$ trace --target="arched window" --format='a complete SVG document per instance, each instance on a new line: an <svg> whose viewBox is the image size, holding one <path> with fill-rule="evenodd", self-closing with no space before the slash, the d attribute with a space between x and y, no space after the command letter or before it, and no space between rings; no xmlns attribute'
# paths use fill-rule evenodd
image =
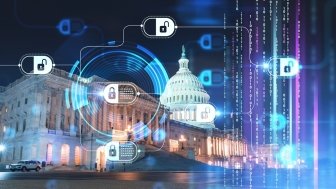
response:
<svg viewBox="0 0 336 189"><path fill-rule="evenodd" d="M61 148L61 165L69 165L69 158L70 148L68 144L63 144Z"/></svg>
<svg viewBox="0 0 336 189"><path fill-rule="evenodd" d="M188 101L188 95L186 95L186 101Z"/></svg>
<svg viewBox="0 0 336 189"><path fill-rule="evenodd" d="M75 149L75 164L76 166L81 165L81 148L78 146L76 146Z"/></svg>
<svg viewBox="0 0 336 189"><path fill-rule="evenodd" d="M105 167L106 169L106 158L105 156L109 154L105 154L105 150L104 146L100 146L96 151L96 156L97 170L104 170Z"/></svg>
<svg viewBox="0 0 336 189"><path fill-rule="evenodd" d="M179 101L179 95L177 95L177 101Z"/></svg>
<svg viewBox="0 0 336 189"><path fill-rule="evenodd" d="M194 97L194 98L195 103L197 99L196 98L196 94Z"/></svg>
<svg viewBox="0 0 336 189"><path fill-rule="evenodd" d="M50 164L50 163L52 160L52 144L47 144L46 160L47 164L49 164Z"/></svg>
<svg viewBox="0 0 336 189"><path fill-rule="evenodd" d="M183 95L181 95L181 101L183 101Z"/></svg>
<svg viewBox="0 0 336 189"><path fill-rule="evenodd" d="M173 102L175 102L175 96L173 96Z"/></svg>

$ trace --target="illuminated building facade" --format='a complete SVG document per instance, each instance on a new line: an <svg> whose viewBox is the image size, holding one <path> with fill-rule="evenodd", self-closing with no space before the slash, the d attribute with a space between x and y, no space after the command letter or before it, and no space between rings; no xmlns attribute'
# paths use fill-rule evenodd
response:
<svg viewBox="0 0 336 189"><path fill-rule="evenodd" d="M171 77L167 84L164 92L160 98L161 103L167 107L171 113L170 116L170 150L188 157L213 165L231 167L238 163L240 168L243 164L243 159L248 155L247 145L244 141L236 139L230 134L216 128L213 122L201 122L197 121L196 107L200 104L209 104L210 97L204 89L202 84L195 75L192 74L188 67L189 60L186 57L185 50L182 46L182 55L178 62L179 62L179 69L175 75Z"/></svg>
<svg viewBox="0 0 336 189"><path fill-rule="evenodd" d="M94 95L88 95L88 101L92 104L100 104L99 108L88 106L73 110L71 102L66 100L65 89L70 88L74 81L68 77L68 73L62 70L56 69L50 75L40 75L24 76L8 86L0 88L0 109L1 143L6 144L6 150L0 154L0 162L8 163L25 159L34 159L47 162L47 164L76 166L84 166L91 169L106 169L106 154L104 148L104 141L112 140L109 134L113 133L113 140L128 140L128 132L133 132L132 127L138 123L143 122L152 131L135 141L142 144L153 145L175 153L216 166L231 167L238 163L242 168L244 158L248 155L247 145L244 141L238 140L225 132L216 128L213 122L200 123L195 120L194 104L208 104L210 98L197 78L188 69L188 60L183 52L180 61L180 69L176 75L172 77L168 83L165 91L160 100L162 105L160 105L159 100L151 96L138 87L137 88L141 93L136 102L130 105L111 105L104 103L102 98ZM91 85L107 80L94 76L87 80L82 80L82 84ZM160 128L165 132L165 141L155 141L154 131ZM145 156L142 150L140 158ZM130 139L134 140L135 136Z"/></svg>
<svg viewBox="0 0 336 189"><path fill-rule="evenodd" d="M35 159L48 162L47 164L76 166L83 165L89 168L93 168L97 162L97 169L105 168L105 155L103 144L96 141L107 141L112 139L107 135L113 133L118 137L113 140L127 140L127 130L129 126L139 122L147 123L153 117L152 123L147 124L150 129L155 130L161 126L168 131L169 127L169 122L167 121L159 125L159 120L165 111L161 107L155 115L158 103L154 98L144 93L138 97L137 102L131 105L118 105L110 106L104 103L96 112L84 111L86 107L82 107L82 115L88 122L82 120L79 112L67 107L64 93L65 89L70 87L73 81L68 78L68 73L62 70L54 69L53 73L46 76L25 76L6 87L1 89L0 97L1 111L1 142L6 145L6 149L1 155L1 162L14 162L23 159ZM142 141L155 145L152 135L142 138ZM89 96L89 101L93 103L101 99ZM87 124L94 125L99 132L94 131ZM102 79L94 77L93 81Z"/></svg>

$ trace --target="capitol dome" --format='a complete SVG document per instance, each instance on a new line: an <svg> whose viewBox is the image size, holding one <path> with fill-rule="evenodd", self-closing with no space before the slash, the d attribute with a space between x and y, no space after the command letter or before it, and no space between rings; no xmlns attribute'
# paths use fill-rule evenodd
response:
<svg viewBox="0 0 336 189"><path fill-rule="evenodd" d="M203 125L202 127L209 127L209 125L205 126L204 125L196 122L196 104L208 104L210 97L204 89L202 84L195 75L192 74L188 67L189 60L186 58L185 49L182 45L182 55L178 62L179 62L179 69L174 76L171 77L167 84L163 93L160 98L160 102L171 110L171 119L180 121L197 126ZM210 124L210 127L213 127L213 124Z"/></svg>

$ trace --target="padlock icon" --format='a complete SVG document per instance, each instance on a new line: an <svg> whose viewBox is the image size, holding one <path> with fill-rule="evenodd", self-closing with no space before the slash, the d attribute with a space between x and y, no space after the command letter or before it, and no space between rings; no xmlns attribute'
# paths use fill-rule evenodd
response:
<svg viewBox="0 0 336 189"><path fill-rule="evenodd" d="M115 99L116 97L115 89L116 88L112 87L109 89L108 98L111 99Z"/></svg>
<svg viewBox="0 0 336 189"><path fill-rule="evenodd" d="M210 111L210 108L209 107L205 107L205 109L202 113L201 111L201 119L208 119Z"/></svg>
<svg viewBox="0 0 336 189"><path fill-rule="evenodd" d="M47 66L47 60L46 59L42 59L42 62L41 63L37 65L37 70L40 71L44 71L45 67L46 64Z"/></svg>
<svg viewBox="0 0 336 189"><path fill-rule="evenodd" d="M293 65L293 61L289 61L287 65L285 66L284 67L284 72L287 73L291 73L291 68Z"/></svg>
<svg viewBox="0 0 336 189"><path fill-rule="evenodd" d="M109 151L109 156L112 156L110 157L116 156L116 150L115 145L111 145Z"/></svg>
<svg viewBox="0 0 336 189"><path fill-rule="evenodd" d="M160 32L162 33L166 33L167 31L167 27L169 27L169 22L167 21L165 21L163 26L160 26ZM167 26L166 24L167 22Z"/></svg>
<svg viewBox="0 0 336 189"><path fill-rule="evenodd" d="M294 76L299 73L299 63L293 58L279 58L280 61L279 70L280 71L279 76L288 77Z"/></svg>

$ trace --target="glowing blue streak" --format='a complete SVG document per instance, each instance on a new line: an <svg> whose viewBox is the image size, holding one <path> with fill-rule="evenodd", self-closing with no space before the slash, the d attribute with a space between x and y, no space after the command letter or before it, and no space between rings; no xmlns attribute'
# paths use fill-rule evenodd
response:
<svg viewBox="0 0 336 189"><path fill-rule="evenodd" d="M75 70L79 64L80 62L77 60L71 69L69 73L69 77L71 78L72 77Z"/></svg>
<svg viewBox="0 0 336 189"><path fill-rule="evenodd" d="M147 61L138 55L134 53L129 52L120 50L114 50L116 51L111 51L103 53L100 54L91 59L83 68L82 70L86 70L86 67L96 60L106 55L117 53L124 53L130 55L132 55L138 58L142 61L148 64ZM155 59L151 62L156 61L158 61L160 64L158 65L164 75L165 81L164 85L163 85L165 88L166 83L168 80L168 76L165 70L159 61L157 60L159 59ZM88 125L95 131L103 135L111 137L113 136L109 134L107 134L98 130L94 127L85 119L82 120ZM160 107L160 102L156 109L155 115L149 120L148 124L152 122ZM81 111L79 111L80 116L84 118L84 117ZM153 81L154 87L157 82L155 82L156 80ZM79 78L83 72L84 71L82 71L79 74ZM86 96L83 96L86 98L85 102L88 102ZM154 55L151 52L149 55L151 54ZM86 93L87 95L87 91L86 89ZM161 83L159 82L158 82L159 84ZM78 79L77 82L78 84ZM142 48L141 50L143 50ZM149 50L148 52L150 52Z"/></svg>
<svg viewBox="0 0 336 189"><path fill-rule="evenodd" d="M84 106L88 105L87 92L87 87L81 85L76 83L73 83L71 87L71 92L72 90L71 97L72 101L73 109L76 110Z"/></svg>
<svg viewBox="0 0 336 189"><path fill-rule="evenodd" d="M159 60L155 58L149 65L145 67L145 70L153 81L157 81L155 82L154 83L154 89L156 94L160 94L164 92L164 86L165 88L167 81L168 83L168 76ZM158 75L158 73L163 73L163 76L162 74Z"/></svg>
<svg viewBox="0 0 336 189"><path fill-rule="evenodd" d="M153 53L144 47L140 45L137 45L137 47L140 51L141 50L147 54L153 59L157 58L156 57Z"/></svg>
<svg viewBox="0 0 336 189"><path fill-rule="evenodd" d="M70 107L69 96L69 90L67 87L65 90L65 100L67 109L71 108Z"/></svg>

